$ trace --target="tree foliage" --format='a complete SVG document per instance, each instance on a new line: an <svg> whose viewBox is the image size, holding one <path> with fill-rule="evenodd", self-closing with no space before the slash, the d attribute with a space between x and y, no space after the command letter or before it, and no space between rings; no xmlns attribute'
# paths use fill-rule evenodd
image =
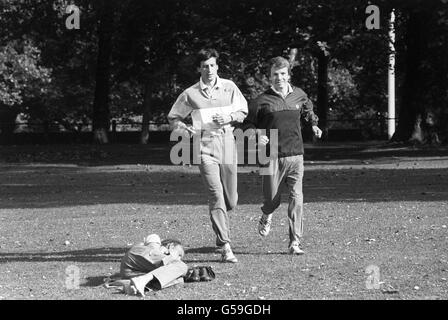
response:
<svg viewBox="0 0 448 320"><path fill-rule="evenodd" d="M40 51L37 47L33 46L32 42L27 40L21 41L15 40L7 43L4 47L0 47L0 103L9 106L18 106L29 100L48 93L48 89L47 85L51 82L51 69L42 66L40 62Z"/></svg>
<svg viewBox="0 0 448 320"><path fill-rule="evenodd" d="M26 111L32 119L44 121L58 121L70 129L79 129L79 123L90 123L93 119L107 131L109 119L142 120L146 123L167 112L179 93L198 79L197 66L193 55L204 46L217 48L220 52L219 71L222 76L234 80L249 100L268 87L266 64L269 58L278 55L287 56L291 48L297 48L293 82L303 88L318 105L329 119L387 116L388 16L393 7L396 11L397 94L400 117L397 139L409 140L418 119L433 119L433 128L442 135L447 123L448 25L447 0L420 1L380 0L376 4L380 9L380 30L368 30L365 25L367 1L257 0L238 1L180 0L151 1L131 0L107 2L112 10L104 16L106 2L81 0L75 2L81 13L80 30L68 30L65 26L67 0L4 0L0 5L0 69L0 100L4 108L18 112ZM421 31L425 37L420 58L415 61L409 41L413 16L425 21ZM110 40L109 45L101 52L101 17L110 19L107 34ZM324 80L317 78L322 56L326 57L327 63ZM325 106L318 92L318 83L325 86ZM98 103L98 87L107 83L101 91L103 102ZM417 80L412 83L413 61L416 66ZM98 80L98 70L108 71ZM328 128L338 122L328 122Z"/></svg>

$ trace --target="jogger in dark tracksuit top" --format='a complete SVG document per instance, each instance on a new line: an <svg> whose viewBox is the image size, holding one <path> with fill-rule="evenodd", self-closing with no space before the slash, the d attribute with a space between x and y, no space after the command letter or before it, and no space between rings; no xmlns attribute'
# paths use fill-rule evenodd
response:
<svg viewBox="0 0 448 320"><path fill-rule="evenodd" d="M289 240L288 253L293 254L303 254L300 241L303 235L303 200L302 181L304 172L303 159L304 150L301 129L301 118L311 124L314 135L320 139L322 132L317 126L318 118L313 111L313 105L303 90L296 87L292 87L289 82L290 78L290 64L284 57L277 57L270 60L270 74L271 88L254 99L249 105L249 111L246 121L246 128L266 129L265 135L259 131L259 145L270 147L269 174L262 174L264 203L261 209L263 213L259 221L258 230L261 236L267 236L270 230L273 212L280 206L281 184L285 182L289 192L288 218L289 222ZM278 136L278 145L271 145L270 135L275 132Z"/></svg>

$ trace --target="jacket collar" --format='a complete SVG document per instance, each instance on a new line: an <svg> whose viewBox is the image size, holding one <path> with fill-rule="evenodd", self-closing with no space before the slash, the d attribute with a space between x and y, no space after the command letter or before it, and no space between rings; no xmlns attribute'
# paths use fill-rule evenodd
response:
<svg viewBox="0 0 448 320"><path fill-rule="evenodd" d="M270 92L280 96L281 97L285 98L288 95L293 92L293 87L288 82L287 92L285 96L283 96L283 94L275 89L274 86L271 85L270 89L267 91L272 91Z"/></svg>
<svg viewBox="0 0 448 320"><path fill-rule="evenodd" d="M215 85L211 87L212 88L217 88L222 87L222 81L218 75L216 79ZM210 87L205 84L202 80L202 78L200 78L199 83L201 90L206 90L204 89L210 88Z"/></svg>

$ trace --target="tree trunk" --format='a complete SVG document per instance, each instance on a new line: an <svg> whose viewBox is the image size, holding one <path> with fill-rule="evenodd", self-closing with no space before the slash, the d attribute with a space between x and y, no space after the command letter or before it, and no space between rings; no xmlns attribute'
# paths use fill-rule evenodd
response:
<svg viewBox="0 0 448 320"><path fill-rule="evenodd" d="M327 139L328 135L327 115L328 111L328 65L329 57L327 52L323 50L319 50L318 57L318 81L317 104L317 114L319 118L319 126L323 132L322 139Z"/></svg>
<svg viewBox="0 0 448 320"><path fill-rule="evenodd" d="M14 137L14 132L16 124L15 121L18 113L16 108L7 106L0 103L0 144L12 144Z"/></svg>
<svg viewBox="0 0 448 320"><path fill-rule="evenodd" d="M147 144L149 140L149 123L151 112L152 87L148 81L145 85L144 89L143 110L142 125L142 129L140 139L140 144Z"/></svg>
<svg viewBox="0 0 448 320"><path fill-rule="evenodd" d="M411 11L406 26L405 44L406 48L406 61L405 65L406 69L403 83L402 96L399 113L399 119L397 129L391 141L411 141L424 142L424 135L421 124L424 118L425 104L423 97L421 80L425 78L421 69L426 45L425 34L426 30L425 25L425 15L421 12Z"/></svg>
<svg viewBox="0 0 448 320"><path fill-rule="evenodd" d="M108 133L110 124L109 113L110 70L110 66L112 43L113 15L112 1L103 0L99 7L100 13L98 49L98 53L96 73L96 83L93 110L93 141L101 144L108 143Z"/></svg>

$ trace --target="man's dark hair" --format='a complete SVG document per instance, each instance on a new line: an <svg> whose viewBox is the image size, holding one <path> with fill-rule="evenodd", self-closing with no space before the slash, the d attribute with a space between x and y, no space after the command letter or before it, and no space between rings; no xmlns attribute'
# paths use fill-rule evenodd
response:
<svg viewBox="0 0 448 320"><path fill-rule="evenodd" d="M170 244L175 245L182 245L181 241L180 241L176 239L166 239L161 242L161 245L166 247L167 246Z"/></svg>
<svg viewBox="0 0 448 320"><path fill-rule="evenodd" d="M182 259L185 253L185 252L183 247L181 241L180 241L176 239L166 239L161 242L161 245L167 248L172 247L174 247L172 248L178 247L178 251Z"/></svg>
<svg viewBox="0 0 448 320"><path fill-rule="evenodd" d="M289 75L291 75L291 66L289 62L286 58L279 56L278 56L269 60L268 67L268 74L269 76L273 66L274 68L275 69L279 69L287 67Z"/></svg>
<svg viewBox="0 0 448 320"><path fill-rule="evenodd" d="M196 60L196 65L200 66L201 62L204 61L205 61L213 57L216 59L217 65L218 63L219 54L216 49L210 48L204 48L206 49L202 49L197 53Z"/></svg>

